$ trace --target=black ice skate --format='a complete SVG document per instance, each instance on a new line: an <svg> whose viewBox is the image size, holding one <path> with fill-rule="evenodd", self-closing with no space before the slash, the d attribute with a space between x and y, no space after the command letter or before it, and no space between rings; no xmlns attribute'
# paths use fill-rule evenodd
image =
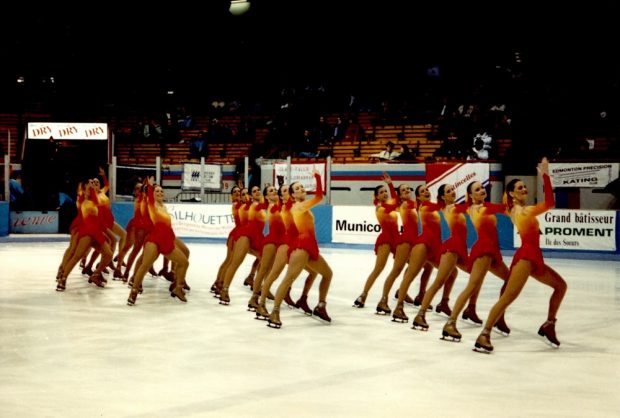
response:
<svg viewBox="0 0 620 418"><path fill-rule="evenodd" d="M507 325L504 318L504 315L502 314L494 326L494 329L504 336L508 336L510 334L511 330Z"/></svg>
<svg viewBox="0 0 620 418"><path fill-rule="evenodd" d="M326 310L325 305L324 303L319 303L314 309L312 313L315 316L326 322L331 322L331 319L328 314Z"/></svg>
<svg viewBox="0 0 620 418"><path fill-rule="evenodd" d="M362 293L354 302L353 307L359 308L363 308L365 305L366 294L364 293Z"/></svg>
<svg viewBox="0 0 620 418"><path fill-rule="evenodd" d="M228 292L228 288L222 288L219 297L220 301L219 303L223 305L229 305L230 301L230 298Z"/></svg>
<svg viewBox="0 0 620 418"><path fill-rule="evenodd" d="M418 313L415 317L413 321L413 324L412 329L418 329L423 331L427 331L429 327L429 326L425 320L425 318L423 314Z"/></svg>
<svg viewBox="0 0 620 418"><path fill-rule="evenodd" d="M267 325L270 327L279 329L282 325L282 322L280 321L279 314L279 307L274 307L272 312L268 319L268 321Z"/></svg>
<svg viewBox="0 0 620 418"><path fill-rule="evenodd" d="M435 311L438 313L443 313L447 315L448 317L451 316L452 311L451 310L448 303L449 299L445 298L440 301L440 303L435 307Z"/></svg>
<svg viewBox="0 0 620 418"><path fill-rule="evenodd" d="M555 319L551 321L547 321L539 328L538 333L541 337L545 337L549 344L555 348L558 348L560 345L560 343L556 336L555 329L555 324L556 320Z"/></svg>
<svg viewBox="0 0 620 418"><path fill-rule="evenodd" d="M463 312L462 315L462 319L465 320L469 320L476 324L480 325L483 321L477 316L475 309L475 305L473 305L469 304Z"/></svg>
<svg viewBox="0 0 620 418"><path fill-rule="evenodd" d="M478 337L475 343L475 346L474 351L484 353L491 353L493 350L493 346L490 340L490 336L487 331L483 331Z"/></svg>
<svg viewBox="0 0 620 418"><path fill-rule="evenodd" d="M382 298L378 304L376 308L376 314L383 315L388 315L392 312L390 308L387 303L387 298Z"/></svg>
<svg viewBox="0 0 620 418"><path fill-rule="evenodd" d="M295 307L304 311L305 314L311 316L313 313L312 309L308 307L307 301L307 297L306 295L302 295L295 303Z"/></svg>
<svg viewBox="0 0 620 418"><path fill-rule="evenodd" d="M408 318L404 312L403 306L399 304L395 309L392 315L392 321L395 322L405 323L408 322Z"/></svg>
<svg viewBox="0 0 620 418"><path fill-rule="evenodd" d="M441 339L448 341L460 342L462 336L456 327L456 322L450 319L444 326L442 331L442 335Z"/></svg>

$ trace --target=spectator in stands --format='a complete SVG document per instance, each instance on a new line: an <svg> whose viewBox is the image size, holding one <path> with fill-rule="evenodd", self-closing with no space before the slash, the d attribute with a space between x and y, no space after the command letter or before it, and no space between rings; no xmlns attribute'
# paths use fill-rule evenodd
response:
<svg viewBox="0 0 620 418"><path fill-rule="evenodd" d="M400 154L393 158L393 160L398 161L415 162L416 160L416 156L412 153L411 152L406 144L402 144L404 145L400 145Z"/></svg>
<svg viewBox="0 0 620 418"><path fill-rule="evenodd" d="M344 122L342 117L338 117L337 120L335 127L334 125L333 136L333 142L338 142L344 139L347 127L347 124Z"/></svg>
<svg viewBox="0 0 620 418"><path fill-rule="evenodd" d="M314 158L318 156L318 144L316 138L312 135L311 130L305 129L301 141L297 145L298 150L297 155L300 157L310 158Z"/></svg>
<svg viewBox="0 0 620 418"><path fill-rule="evenodd" d="M465 153L460 143L460 139L454 131L450 131L447 137L443 140L442 144L439 149L435 152L435 157L444 157L450 159L461 159L465 158Z"/></svg>
<svg viewBox="0 0 620 418"><path fill-rule="evenodd" d="M334 127L332 127L324 116L320 116L318 125L314 128L314 135L320 145L332 145L332 135L334 131Z"/></svg>
<svg viewBox="0 0 620 418"><path fill-rule="evenodd" d="M469 160L489 160L489 150L491 149L490 145L486 145L484 141L480 138L476 138L474 141L474 145L471 150L471 154L466 158Z"/></svg>
<svg viewBox="0 0 620 418"><path fill-rule="evenodd" d="M353 143L360 141L364 138L364 133L365 135L364 129L358 122L357 117L353 116L349 118L349 122L345 132L344 139Z"/></svg>
<svg viewBox="0 0 620 418"><path fill-rule="evenodd" d="M25 193L21 183L21 170L14 170L10 175L9 185L10 197L10 209L17 211L24 209Z"/></svg>
<svg viewBox="0 0 620 418"><path fill-rule="evenodd" d="M207 158L208 154L207 133L204 131L200 131L199 135L193 138L190 143L189 150L189 158L196 158L198 159L202 157Z"/></svg>
<svg viewBox="0 0 620 418"><path fill-rule="evenodd" d="M371 157L373 157L377 158L381 161L387 161L392 160L398 156L400 155L400 153L394 150L394 144L392 141L388 141L385 145L385 150L380 152L376 154L372 154Z"/></svg>
<svg viewBox="0 0 620 418"><path fill-rule="evenodd" d="M485 132L477 134L474 138L474 145L472 149L473 154L467 158L470 159L488 160L490 157L492 137Z"/></svg>

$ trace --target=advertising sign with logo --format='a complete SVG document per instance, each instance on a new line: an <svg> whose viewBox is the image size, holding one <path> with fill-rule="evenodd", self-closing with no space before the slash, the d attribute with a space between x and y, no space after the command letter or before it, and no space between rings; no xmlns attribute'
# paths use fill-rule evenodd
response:
<svg viewBox="0 0 620 418"><path fill-rule="evenodd" d="M553 187L579 187L586 188L604 187L612 181L618 178L620 163L549 163L549 173L551 177Z"/></svg>
<svg viewBox="0 0 620 418"><path fill-rule="evenodd" d="M204 205L182 204L166 204L166 207L172 219L172 226L177 236L184 237L194 237L227 238L234 225L234 221L232 213L231 205Z"/></svg>
<svg viewBox="0 0 620 418"><path fill-rule="evenodd" d="M300 182L304 187L307 192L314 192L316 189L316 182L312 174L313 170L317 170L320 174L323 184L323 189L325 192L325 184L326 180L325 175L325 163L313 164L291 164L291 180L288 179L287 172L288 167L287 164L282 164L278 163L274 165L274 170L275 178L274 184L279 184L279 180L283 181L283 184L289 184L296 182Z"/></svg>
<svg viewBox="0 0 620 418"><path fill-rule="evenodd" d="M436 200L437 191L442 184L450 184L454 186L456 190L457 203L461 203L465 201L467 185L473 181L478 181L485 187L489 185L490 181L490 175L489 164L485 163L436 163L432 164L426 164L426 180L428 189L431 192L432 200Z"/></svg>
<svg viewBox="0 0 620 418"><path fill-rule="evenodd" d="M42 212L38 211L28 211L20 212L10 211L10 233L41 234L49 233L54 234L59 232L59 215L57 211Z"/></svg>
<svg viewBox="0 0 620 418"><path fill-rule="evenodd" d="M616 211L564 210L556 209L545 212L537 217L541 230L540 244L541 248L550 249L615 251L617 247L616 238ZM514 247L520 247L521 240L515 227L514 234Z"/></svg>
<svg viewBox="0 0 620 418"><path fill-rule="evenodd" d="M215 190L220 191L222 187L222 169L221 165L211 164L204 164L204 171L203 171L200 164L183 164L182 185L182 190L201 190L201 183L204 183L204 188L207 190Z"/></svg>
<svg viewBox="0 0 620 418"><path fill-rule="evenodd" d="M335 206L333 209L332 242L363 244L374 244L381 230L380 226L375 215L375 208L371 206Z"/></svg>

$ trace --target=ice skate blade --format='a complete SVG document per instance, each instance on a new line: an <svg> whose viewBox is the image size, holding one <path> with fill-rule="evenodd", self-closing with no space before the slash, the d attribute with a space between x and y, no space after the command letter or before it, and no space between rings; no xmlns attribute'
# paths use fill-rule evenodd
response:
<svg viewBox="0 0 620 418"><path fill-rule="evenodd" d="M392 318L391 322L403 323L407 323L408 321L408 319L394 318Z"/></svg>
<svg viewBox="0 0 620 418"><path fill-rule="evenodd" d="M262 321L267 321L268 319L269 318L258 314L257 314L254 319Z"/></svg>
<svg viewBox="0 0 620 418"><path fill-rule="evenodd" d="M267 325L268 327L276 329L280 329L281 328L281 324L277 324L270 322L268 322Z"/></svg>
<svg viewBox="0 0 620 418"><path fill-rule="evenodd" d="M331 319L330 317L330 321L328 321L315 315L310 316L318 322L327 325L331 324Z"/></svg>
<svg viewBox="0 0 620 418"><path fill-rule="evenodd" d="M247 311L250 312L256 312L256 308L248 306Z"/></svg>
<svg viewBox="0 0 620 418"><path fill-rule="evenodd" d="M229 302L221 301L220 299L219 303L220 305L224 305L227 306L231 303Z"/></svg>
<svg viewBox="0 0 620 418"><path fill-rule="evenodd" d="M388 312L384 311L376 311L375 314L378 315L382 316L386 316L391 314L391 311Z"/></svg>
<svg viewBox="0 0 620 418"><path fill-rule="evenodd" d="M486 354L490 354L493 350L493 348L488 349L477 343L475 343L475 345L473 349L473 351Z"/></svg>
<svg viewBox="0 0 620 418"><path fill-rule="evenodd" d="M442 340L450 342L459 343L461 342L461 338L457 337L453 337L448 335L442 335L442 337L440 337L440 340Z"/></svg>
<svg viewBox="0 0 620 418"><path fill-rule="evenodd" d="M493 332L500 335L504 337L508 337L509 335L509 333L507 333L498 329L495 326L493 329Z"/></svg>
<svg viewBox="0 0 620 418"><path fill-rule="evenodd" d="M417 324L414 323L411 328L415 330L426 331L428 331L429 327L425 327L421 325Z"/></svg>
<svg viewBox="0 0 620 418"><path fill-rule="evenodd" d="M556 344L550 341L544 334L542 335L539 334L541 339L542 339L545 344L555 349L559 349L559 345Z"/></svg>

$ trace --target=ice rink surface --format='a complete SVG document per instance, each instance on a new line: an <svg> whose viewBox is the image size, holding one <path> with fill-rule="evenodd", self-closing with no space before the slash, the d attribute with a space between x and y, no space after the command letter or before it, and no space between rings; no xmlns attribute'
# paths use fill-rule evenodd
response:
<svg viewBox="0 0 620 418"><path fill-rule="evenodd" d="M459 320L457 325L464 337L460 343L439 340L446 317L428 312L429 332L411 330L411 320L418 309L407 305L408 324L395 323L373 312L392 261L374 285L363 310L351 307L374 263L374 252L366 249L320 248L334 272L327 308L333 320L329 325L282 305L282 329L271 329L245 309L251 292L242 284L254 257L247 257L231 285L231 305L222 307L209 291L225 252L225 243L189 243L191 254L187 281L192 289L185 304L169 296L167 280L146 275L143 291L133 308L126 305L129 288L110 279L104 289L97 288L75 269L63 293L55 291L55 274L67 242L2 242L0 246L0 417L375 417L400 416L475 417L618 417L620 406L620 262L548 258L547 262L567 280L569 288L558 316L556 329L561 345L558 350L548 346L536 333L545 319L550 289L531 278L517 301L507 311L506 319L513 332L507 338L493 332L494 353L482 354L471 351L481 327ZM497 298L501 281L488 274L476 308L483 318ZM468 278L461 271L451 295L451 307ZM300 276L292 290L293 299L299 296L304 277ZM317 281L308 299L311 308L317 303ZM411 286L410 295L417 294L419 277Z"/></svg>

